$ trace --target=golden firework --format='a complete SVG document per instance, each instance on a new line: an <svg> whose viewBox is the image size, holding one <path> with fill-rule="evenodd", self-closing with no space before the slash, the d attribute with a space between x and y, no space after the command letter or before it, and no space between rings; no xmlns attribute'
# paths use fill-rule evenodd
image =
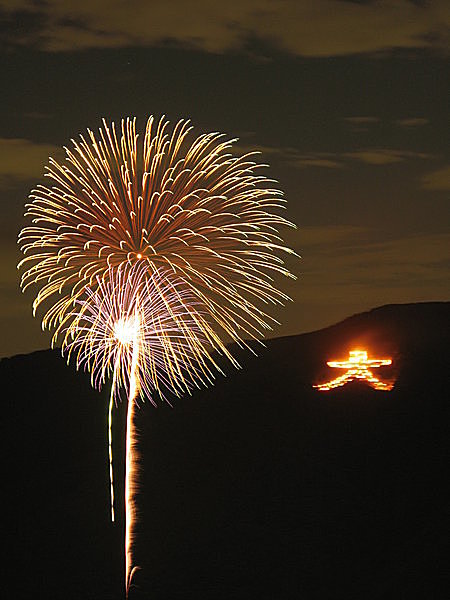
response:
<svg viewBox="0 0 450 600"><path fill-rule="evenodd" d="M217 343L223 349L222 339L240 342L245 338L259 339L275 320L266 311L269 304L281 304L289 298L274 285L273 274L293 277L284 265L282 255L294 253L285 246L278 232L280 226L294 226L279 213L285 208L282 193L273 187L274 182L260 173L262 165L253 161L255 152L235 158L230 152L233 141L218 133L204 134L190 141L191 129L188 121L179 121L169 133L169 123L163 118L157 123L150 117L141 141L136 131L135 119L122 120L119 137L113 122L110 126L104 121L96 136L91 130L77 141L72 140L73 149L66 148L66 161L62 165L51 159L45 175L53 182L51 187L39 185L31 193L26 214L33 222L20 233L19 242L25 256L18 266L24 270L21 281L23 291L32 285L38 288L33 305L34 314L39 306L46 305L42 328L57 327L73 310L74 302L83 292L86 286L95 287L98 277L103 277L110 266L143 262L150 273L161 269L177 278L203 306L218 331Z"/></svg>
<svg viewBox="0 0 450 600"><path fill-rule="evenodd" d="M43 306L42 328L54 329L52 344L62 338L62 350L68 357L75 356L76 364L91 370L92 384L99 387L112 375L108 425L112 517L114 521L114 499L111 437L112 407L120 387L125 388L128 398L125 493L126 517L125 542L125 577L127 594L136 568L132 566L131 544L135 514L134 496L137 453L133 422L136 395L155 401L155 394L167 399L167 392L180 395L199 383L210 384L218 367L211 352L222 354L238 366L225 344L230 340L247 347L246 339L260 340L276 320L267 312L269 305L279 305L289 298L274 284L274 275L293 276L284 265L283 254L295 254L285 246L277 228L294 226L281 215L285 202L274 182L263 175L253 153L236 157L230 152L233 142L217 132L193 138L189 121L179 121L172 129L163 117L158 123L150 116L141 140L136 132L136 119L123 119L119 132L105 121L96 135L90 130L67 150L64 165L50 159L46 174L51 183L32 190L26 212L32 223L21 231L19 239L24 256L18 266L22 270L21 285L23 291L33 286L37 289L32 312Z"/></svg>

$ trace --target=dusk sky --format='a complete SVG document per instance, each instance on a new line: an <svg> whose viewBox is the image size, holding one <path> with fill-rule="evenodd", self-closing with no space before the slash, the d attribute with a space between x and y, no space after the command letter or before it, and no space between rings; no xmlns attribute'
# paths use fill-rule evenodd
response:
<svg viewBox="0 0 450 600"><path fill-rule="evenodd" d="M149 115L191 119L196 132L220 131L239 139L235 153L259 149L288 201L287 217L298 225L298 231L284 231L288 244L303 257L288 264L299 279L285 287L294 301L276 315L282 323L272 336L290 335L321 328L357 312L385 304L450 300L449 269L450 120L449 83L450 2L446 0L227 0L172 0L167 2L103 0L8 0L0 0L2 59L2 110L0 114L0 300L1 328L0 357L48 347L50 335L41 333L40 320L31 316L32 291L22 294L19 289L17 235L26 222L22 216L29 192L41 179L49 155L63 160L62 147L88 128L98 129L102 118L118 121L123 117L136 116L141 129Z"/></svg>

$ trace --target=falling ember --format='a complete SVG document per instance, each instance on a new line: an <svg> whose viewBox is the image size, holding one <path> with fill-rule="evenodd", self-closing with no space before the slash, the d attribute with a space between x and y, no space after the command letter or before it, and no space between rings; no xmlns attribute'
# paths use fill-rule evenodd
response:
<svg viewBox="0 0 450 600"><path fill-rule="evenodd" d="M348 360L334 361L328 361L327 365L333 368L346 369L347 371L342 375L326 383L312 386L320 391L328 391L335 388L343 386L355 380L365 381L376 390L389 391L393 388L393 383L387 383L383 382L373 375L371 368L377 368L383 366L387 366L392 364L392 360L384 358L382 359L368 359L368 353L364 350L354 350L349 352L349 356Z"/></svg>

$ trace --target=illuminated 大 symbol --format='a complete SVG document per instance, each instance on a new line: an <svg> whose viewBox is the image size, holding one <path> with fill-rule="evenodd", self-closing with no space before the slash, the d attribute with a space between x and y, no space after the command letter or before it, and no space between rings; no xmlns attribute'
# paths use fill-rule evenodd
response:
<svg viewBox="0 0 450 600"><path fill-rule="evenodd" d="M384 383L374 376L369 368L376 368L383 366L392 365L392 359L368 359L367 351L363 350L354 350L349 352L349 359L338 361L328 361L327 365L333 368L347 369L346 373L326 383L312 386L320 391L328 391L334 388L342 386L352 381L357 380L365 381L376 390L389 391L393 388L393 383Z"/></svg>

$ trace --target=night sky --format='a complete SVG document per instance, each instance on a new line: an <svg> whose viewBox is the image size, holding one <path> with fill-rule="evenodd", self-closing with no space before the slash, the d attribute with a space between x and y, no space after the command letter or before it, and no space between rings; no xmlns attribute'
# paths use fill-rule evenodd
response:
<svg viewBox="0 0 450 600"><path fill-rule="evenodd" d="M450 4L447 0L349 0L228 0L222 3L206 0L160 2L89 0L8 1L0 1L2 60L0 130L0 300L1 328L0 357L47 347L50 337L40 331L40 321L31 317L32 293L20 294L16 267L19 257L16 241L28 192L42 177L48 156L63 158L61 147L88 128L98 129L102 116L111 121L135 115L141 128L149 115L191 119L196 132L219 131L240 139L235 152L259 149L288 200L288 216L300 229L285 232L288 242L303 258L288 264L299 279L285 288L295 301L277 315L284 325L273 331L274 336L296 334L325 326L357 312L388 303L448 300L450 155L449 131L449 72Z"/></svg>

